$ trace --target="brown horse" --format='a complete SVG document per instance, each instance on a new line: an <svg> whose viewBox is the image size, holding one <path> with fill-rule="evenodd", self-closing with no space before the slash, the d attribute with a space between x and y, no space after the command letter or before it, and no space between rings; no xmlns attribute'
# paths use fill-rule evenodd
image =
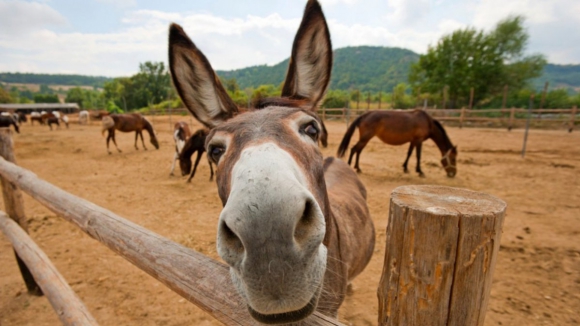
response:
<svg viewBox="0 0 580 326"><path fill-rule="evenodd" d="M59 120L60 120L59 118L55 116L50 116L52 117L47 117L44 121L49 127L52 132L53 128L52 130L52 124L56 124L58 129L60 129L60 125Z"/></svg>
<svg viewBox="0 0 580 326"><path fill-rule="evenodd" d="M12 125L13 125L16 132L19 133L19 128L17 123L12 116L0 115L0 127L5 127L9 128L11 124Z"/></svg>
<svg viewBox="0 0 580 326"><path fill-rule="evenodd" d="M224 206L219 218L217 241L218 254L230 267L232 281L247 305L252 317L262 323L289 323L306 319L315 309L334 318L345 297L347 286L365 267L372 256L374 245L374 228L366 202L366 191L356 174L343 161L331 158L323 159L318 144L322 128L316 110L323 98L329 83L332 64L332 50L328 28L319 3L315 0L309 0L294 42L287 75L281 95L285 99L262 108L241 113L226 91L206 58L177 24L171 24L169 38L169 61L173 82L183 102L195 118L211 130L206 140L207 155L217 168L218 193Z"/></svg>
<svg viewBox="0 0 580 326"><path fill-rule="evenodd" d="M350 165L354 154L356 153L355 169L360 173L359 162L360 153L371 139L376 135L384 142L391 145L400 145L410 142L406 160L403 165L404 172L408 173L407 165L414 148L416 148L417 156L416 172L421 176L425 176L420 167L422 143L428 139L432 139L440 150L442 156L441 163L446 171L448 177L454 177L457 172L456 163L457 147L452 144L444 129L440 123L425 112L420 110L412 111L370 111L357 118L349 127L342 140L337 153L337 157L343 157L348 146L355 129L359 127L359 140L351 149L348 164Z"/></svg>
<svg viewBox="0 0 580 326"><path fill-rule="evenodd" d="M143 140L142 130L147 130L150 136L150 141L156 149L159 149L159 144L155 134L155 132L150 122L146 118L141 115L136 113L131 114L112 114L103 117L102 124L102 134L104 135L105 131L108 131L108 134L106 144L108 153L111 154L109 147L109 142L112 138L114 144L119 152L121 152L116 143L115 136L115 130L118 130L122 132L131 132L135 131L135 141L134 145L136 150L138 150L137 143L138 136L140 136L144 150L147 150Z"/></svg>
<svg viewBox="0 0 580 326"><path fill-rule="evenodd" d="M179 155L180 167L183 175L185 175L192 172L187 180L188 184L194 176L196 172L197 167L202 156L205 151L205 146L206 138L209 133L209 129L203 128L198 130L190 137L188 139ZM210 176L210 181L214 180L213 179L214 173L211 160L207 159L209 164L211 173ZM197 151L197 155L193 170L191 170L192 164L191 156Z"/></svg>

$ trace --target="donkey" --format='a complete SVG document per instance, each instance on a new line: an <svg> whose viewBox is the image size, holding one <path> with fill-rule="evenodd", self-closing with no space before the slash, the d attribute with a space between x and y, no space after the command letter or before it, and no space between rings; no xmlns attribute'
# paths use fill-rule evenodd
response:
<svg viewBox="0 0 580 326"><path fill-rule="evenodd" d="M211 130L205 142L210 161L216 165L218 193L224 207L218 220L217 252L229 266L233 283L244 300L252 317L262 323L291 323L305 319L315 310L335 318L344 299L348 284L365 268L373 253L375 233L366 202L366 188L346 163L334 158L323 159L317 143L321 135L321 122L315 112L328 87L332 62L332 50L329 32L321 7L316 0L309 0L293 44L292 53L279 104L271 102L264 107L241 113L224 88L209 62L178 24L171 24L169 34L169 62L173 82L183 102L196 119Z"/></svg>
<svg viewBox="0 0 580 326"><path fill-rule="evenodd" d="M142 130L147 130L150 136L150 143L157 149L159 149L159 144L154 130L150 122L143 116L136 113L130 114L112 114L103 116L102 123L102 135L104 136L105 132L108 132L106 143L107 147L107 151L110 155L109 142L112 139L115 146L119 152L123 152L117 146L115 138L115 130L118 130L122 132L130 132L135 131L135 141L134 145L136 150L138 150L137 143L138 136L140 136L144 150L147 150L143 140Z"/></svg>

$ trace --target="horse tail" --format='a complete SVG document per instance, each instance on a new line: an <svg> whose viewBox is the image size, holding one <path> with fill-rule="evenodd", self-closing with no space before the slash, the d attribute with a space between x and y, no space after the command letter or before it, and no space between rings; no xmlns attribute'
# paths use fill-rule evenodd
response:
<svg viewBox="0 0 580 326"><path fill-rule="evenodd" d="M104 136L106 131L114 127L115 123L113 119L109 116L104 116L102 119L102 136Z"/></svg>
<svg viewBox="0 0 580 326"><path fill-rule="evenodd" d="M360 123L362 119L367 114L363 114L353 121L353 122L349 127L346 132L340 144L337 154L338 157L343 157L350 142L352 136L355 130L358 126Z"/></svg>

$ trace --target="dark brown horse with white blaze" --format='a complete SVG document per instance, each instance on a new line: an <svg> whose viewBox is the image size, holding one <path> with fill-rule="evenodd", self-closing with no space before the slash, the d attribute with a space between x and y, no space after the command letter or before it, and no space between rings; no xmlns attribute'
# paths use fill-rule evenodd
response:
<svg viewBox="0 0 580 326"><path fill-rule="evenodd" d="M189 126L186 122L177 122L174 126L174 139L176 146L176 151L170 173L172 176L175 167L175 163L178 159L182 176L189 174L191 174L187 180L188 184L194 176L198 165L202 155L205 151L205 141L209 131L206 127L198 130L192 135ZM198 154L192 172L192 162L191 157L196 151ZM214 173L211 161L210 160L209 165L211 170L210 181L213 180Z"/></svg>
<svg viewBox="0 0 580 326"><path fill-rule="evenodd" d="M293 44L289 68L279 102L271 101L257 109L241 113L222 85L207 59L188 37L180 26L171 24L169 39L169 60L173 83L186 106L198 121L211 129L206 141L206 148L211 161L216 165L218 192L224 206L218 221L217 249L220 256L230 267L232 281L247 305L252 317L262 323L279 324L297 322L306 318L315 310L335 318L344 299L348 285L365 267L373 254L375 233L366 202L366 190L354 172L340 160L322 157L318 144L322 129L321 122L315 112L328 87L332 62L332 51L328 28L319 3L312 0L306 6L303 19Z"/></svg>
<svg viewBox="0 0 580 326"><path fill-rule="evenodd" d="M188 184L195 175L197 167L202 156L205 151L205 144L209 131L207 128L203 128L196 131L186 142L182 150L179 155L180 167L182 171L182 175L191 174L187 180ZM214 173L211 160L210 161L208 157L208 161L210 169L210 181L214 180L213 179ZM196 160L192 171L192 161L191 159L194 153L198 152L197 154Z"/></svg>
<svg viewBox="0 0 580 326"><path fill-rule="evenodd" d="M454 177L457 172L456 163L457 147L452 144L441 124L422 110L414 110L412 111L370 111L357 118L349 127L342 140L337 153L337 157L343 157L345 153L355 129L359 127L359 140L351 149L348 164L350 165L353 157L356 153L355 169L360 173L359 162L360 154L369 141L375 136L390 145L400 145L411 142L403 167L404 173L408 173L407 165L412 152L416 147L417 162L416 171L420 176L424 176L420 166L422 143L428 139L432 139L440 150L442 157L441 162L446 172L448 177Z"/></svg>
<svg viewBox="0 0 580 326"><path fill-rule="evenodd" d="M112 140L119 153L121 151L116 144L115 135L115 130L118 130L122 132L135 132L135 141L134 145L136 150L138 150L137 143L138 136L140 136L144 150L147 150L143 138L142 131L145 130L149 133L151 144L157 149L159 149L159 144L154 130L150 122L143 116L136 113L130 114L111 114L102 118L102 134L104 134L106 130L108 133L106 142L108 154L112 154L109 148L109 141Z"/></svg>

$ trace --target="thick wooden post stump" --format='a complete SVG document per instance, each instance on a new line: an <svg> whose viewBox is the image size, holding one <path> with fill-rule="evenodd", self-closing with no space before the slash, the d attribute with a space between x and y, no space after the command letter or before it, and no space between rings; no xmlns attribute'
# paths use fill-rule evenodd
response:
<svg viewBox="0 0 580 326"><path fill-rule="evenodd" d="M24 211L24 204L22 194L18 187L14 184L0 177L0 181L2 186L2 190L5 209L10 218L14 220L25 232L28 232L28 223ZM9 162L16 163L13 148L13 143L11 135L11 130L7 128L0 128L0 156ZM42 295L42 291L38 284L35 281L33 276L25 264L15 251L16 259L28 292L30 294L39 296Z"/></svg>
<svg viewBox="0 0 580 326"><path fill-rule="evenodd" d="M491 287L493 272L499 248L506 203L490 195L463 189L435 186L403 186L395 189L391 197L385 259L378 292L379 300L379 325L483 325Z"/></svg>

